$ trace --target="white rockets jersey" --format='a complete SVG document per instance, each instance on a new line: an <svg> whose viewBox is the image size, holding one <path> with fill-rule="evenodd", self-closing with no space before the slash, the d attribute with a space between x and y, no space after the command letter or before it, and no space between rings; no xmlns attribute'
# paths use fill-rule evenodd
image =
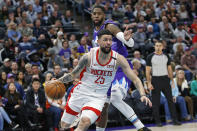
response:
<svg viewBox="0 0 197 131"><path fill-rule="evenodd" d="M97 46L96 48L92 48L90 52L91 54L91 59L90 66L85 68L81 74L80 77L82 87L83 85L87 90L87 94L88 90L91 91L97 92L97 94L107 94L107 92L110 86L111 86L111 82L112 82L116 73L116 64L117 54L116 52L111 50L111 57L109 61L104 65L102 65L99 61L98 56L99 52L99 48Z"/></svg>

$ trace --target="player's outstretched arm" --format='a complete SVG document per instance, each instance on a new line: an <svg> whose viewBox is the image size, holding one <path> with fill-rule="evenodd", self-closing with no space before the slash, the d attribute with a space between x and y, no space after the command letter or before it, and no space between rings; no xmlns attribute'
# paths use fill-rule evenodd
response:
<svg viewBox="0 0 197 131"><path fill-rule="evenodd" d="M119 27L113 24L108 24L106 28L108 30L118 39L124 44L125 44L129 47L133 47L134 45L134 40L132 38L132 31L128 29L130 27L127 26L124 32L124 34L119 28Z"/></svg>
<svg viewBox="0 0 197 131"><path fill-rule="evenodd" d="M118 55L117 60L117 66L120 66L127 77L134 83L135 87L139 90L141 97L141 101L147 102L145 103L150 105L148 106L152 106L152 104L150 100L146 97L145 91L141 81L137 76L132 70L129 65L129 64L126 59L126 58L121 55Z"/></svg>
<svg viewBox="0 0 197 131"><path fill-rule="evenodd" d="M88 55L89 57L88 53L84 55L83 55L79 61L78 65L75 67L71 73L66 74L60 78L57 80L59 80L64 83L71 82L72 81L77 77L78 77L81 72L88 64Z"/></svg>

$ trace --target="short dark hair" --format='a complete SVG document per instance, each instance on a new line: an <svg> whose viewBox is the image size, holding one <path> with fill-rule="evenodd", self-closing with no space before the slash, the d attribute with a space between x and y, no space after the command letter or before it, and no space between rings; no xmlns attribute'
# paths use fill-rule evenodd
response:
<svg viewBox="0 0 197 131"><path fill-rule="evenodd" d="M112 34L109 30L105 29L101 30L98 34L98 39L102 38L101 37L101 36L106 35L112 35Z"/></svg>
<svg viewBox="0 0 197 131"><path fill-rule="evenodd" d="M95 8L100 8L103 12L104 14L105 12L105 8L103 6L99 5L95 5L92 9L91 11L92 13Z"/></svg>
<svg viewBox="0 0 197 131"><path fill-rule="evenodd" d="M33 78L32 81L32 83L37 82L41 83L40 82L40 80L36 78Z"/></svg>

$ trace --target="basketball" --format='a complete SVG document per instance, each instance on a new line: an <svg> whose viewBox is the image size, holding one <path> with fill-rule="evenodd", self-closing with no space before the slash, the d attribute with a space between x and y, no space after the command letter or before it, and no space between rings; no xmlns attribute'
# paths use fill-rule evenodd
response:
<svg viewBox="0 0 197 131"><path fill-rule="evenodd" d="M45 86L45 92L48 97L54 100L55 99L60 99L65 95L66 89L66 88L63 83L57 80L52 80L54 81L47 82Z"/></svg>

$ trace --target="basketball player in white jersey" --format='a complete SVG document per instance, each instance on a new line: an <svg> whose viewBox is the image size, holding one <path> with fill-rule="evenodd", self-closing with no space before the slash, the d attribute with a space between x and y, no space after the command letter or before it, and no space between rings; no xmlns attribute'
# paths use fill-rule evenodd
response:
<svg viewBox="0 0 197 131"><path fill-rule="evenodd" d="M62 115L61 124L62 128L69 128L75 119L77 114L81 112L80 121L75 131L84 131L88 129L88 127L96 121L100 115L105 102L107 97L107 92L114 78L117 68L120 66L129 79L131 79L139 91L141 96L142 101L146 102L149 106L153 106L152 105L151 101L145 96L145 92L142 84L140 80L131 69L126 59L121 55L111 50L112 40L112 35L109 31L104 29L105 30L100 31L98 35L98 41L99 47L93 48L90 52L86 54L80 59L79 63L76 67L71 73L67 74L57 80L65 83L69 82L80 75L80 82L72 90L68 99L63 116Z"/></svg>

